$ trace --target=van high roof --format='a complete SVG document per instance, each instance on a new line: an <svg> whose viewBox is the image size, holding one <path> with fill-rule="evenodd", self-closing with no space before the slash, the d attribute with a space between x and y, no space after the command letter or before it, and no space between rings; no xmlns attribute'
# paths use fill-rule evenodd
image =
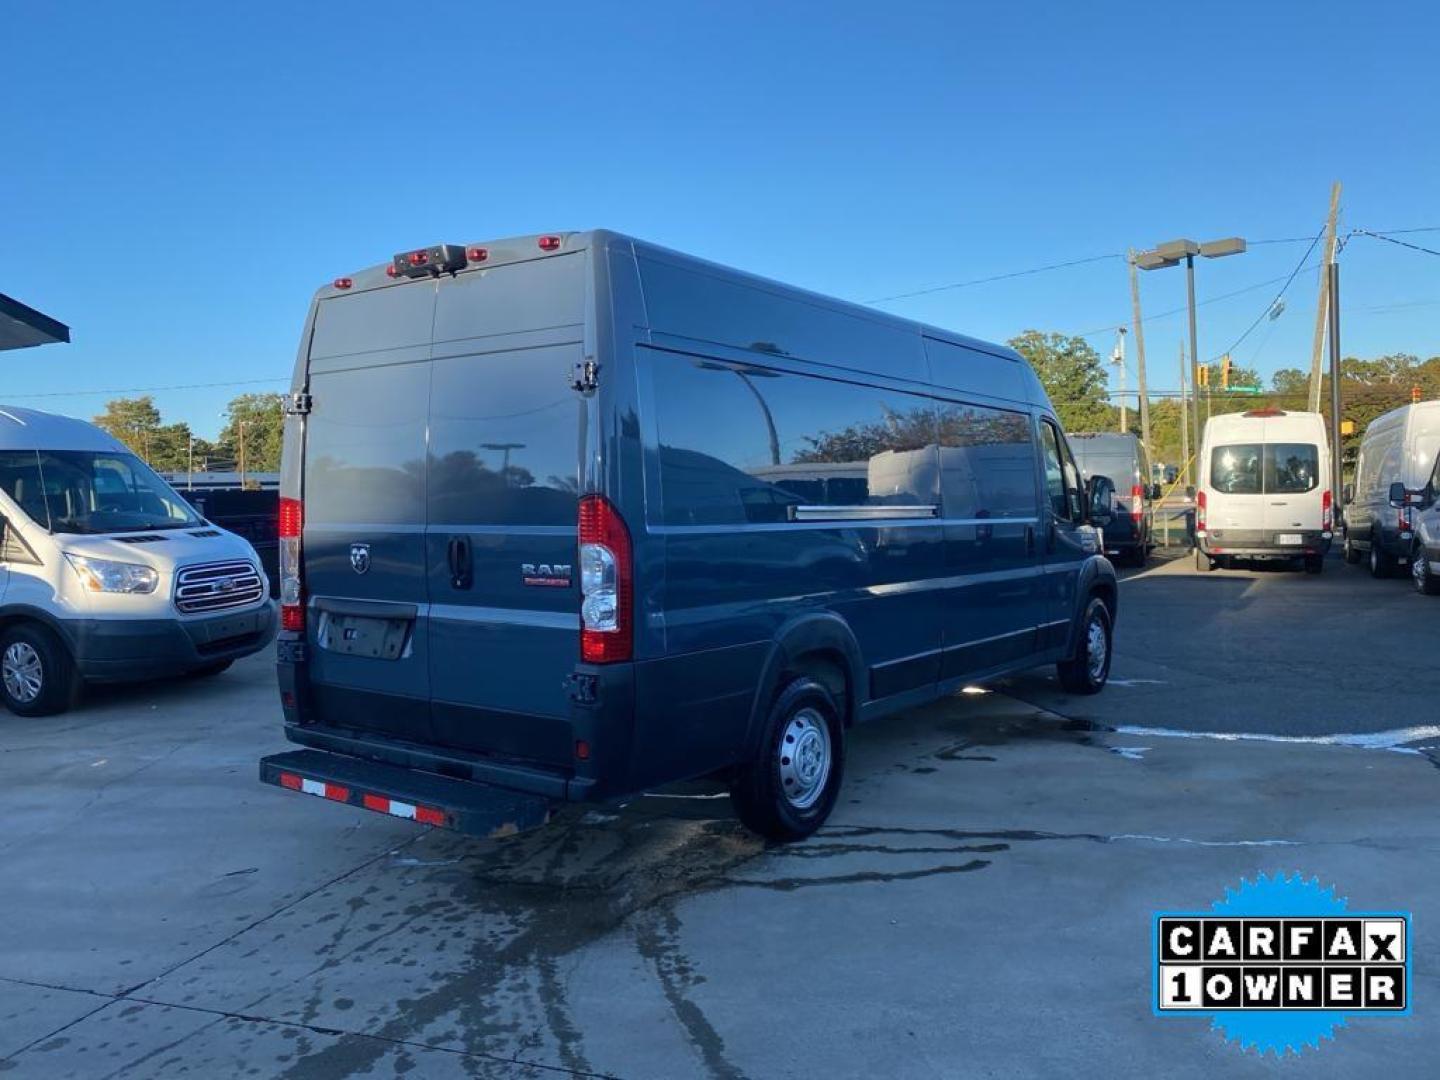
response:
<svg viewBox="0 0 1440 1080"><path fill-rule="evenodd" d="M121 443L93 424L69 417L20 407L0 405L0 450L68 450L130 453Z"/></svg>

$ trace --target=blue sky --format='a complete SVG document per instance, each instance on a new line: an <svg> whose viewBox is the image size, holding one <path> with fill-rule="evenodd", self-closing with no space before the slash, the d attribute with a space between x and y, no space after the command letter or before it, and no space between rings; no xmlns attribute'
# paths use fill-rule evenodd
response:
<svg viewBox="0 0 1440 1080"><path fill-rule="evenodd" d="M1432 56L1440 21L1433 4L1281 4L863 3L391 3L22 5L6 12L5 168L0 169L0 289L72 325L75 344L6 355L3 400L88 417L102 409L108 389L257 380L255 384L155 392L164 413L212 436L232 394L284 384L309 296L320 283L419 244L604 225L833 295L862 300L1139 247L1177 236L1310 237L1322 224L1332 180L1345 183L1342 228L1440 227L1440 119ZM996 340L1029 328L1082 332L1108 354L1115 324L1130 321L1125 264L1112 260L880 304L887 310ZM1345 352L1440 352L1440 258L1357 237L1343 252ZM1317 279L1311 270L1297 277L1280 320L1262 325L1235 353L1264 372L1308 362ZM1290 273L1306 245L1280 242L1198 267L1201 300ZM1266 307L1278 283L1202 307L1201 354L1219 353ZM1172 387L1183 316L1146 323L1153 386ZM1170 270L1142 280L1147 312L1183 305L1184 274ZM1440 231L1404 237L1440 250Z"/></svg>

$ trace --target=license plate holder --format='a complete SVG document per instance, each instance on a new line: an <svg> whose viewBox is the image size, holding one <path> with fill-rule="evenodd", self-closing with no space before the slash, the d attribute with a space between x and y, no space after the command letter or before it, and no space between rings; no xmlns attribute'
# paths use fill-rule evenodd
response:
<svg viewBox="0 0 1440 1080"><path fill-rule="evenodd" d="M319 645L327 650L345 655L391 660L399 658L402 652L409 620L402 619L327 613L318 638Z"/></svg>
<svg viewBox="0 0 1440 1080"><path fill-rule="evenodd" d="M1283 546L1300 546L1303 542L1303 536L1300 534L1287 533L1278 535L1278 543Z"/></svg>

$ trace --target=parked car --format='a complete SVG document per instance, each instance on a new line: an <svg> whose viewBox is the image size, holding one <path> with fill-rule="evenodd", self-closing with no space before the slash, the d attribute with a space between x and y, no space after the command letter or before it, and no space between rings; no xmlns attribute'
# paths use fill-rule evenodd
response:
<svg viewBox="0 0 1440 1080"><path fill-rule="evenodd" d="M1208 419L1202 437L1196 505L1197 568L1210 570L1238 559L1286 559L1303 565L1307 573L1321 573L1332 540L1333 520L1329 449L1322 415L1267 408Z"/></svg>
<svg viewBox="0 0 1440 1080"><path fill-rule="evenodd" d="M319 290L311 304L293 380L282 467L280 690L287 738L305 747L262 760L263 781L475 834L505 833L544 822L554 802L613 799L687 777L725 777L741 821L767 837L800 838L821 825L837 801L848 728L1019 668L1054 663L1070 692L1096 693L1107 680L1119 592L1094 528L1108 520L1113 483L1095 476L1087 488L1038 377L1014 351L777 284L606 231L525 237L407 251Z"/></svg>
<svg viewBox="0 0 1440 1080"><path fill-rule="evenodd" d="M1160 485L1146 480L1151 474L1149 462L1138 437L1129 433L1068 433L1083 476L1105 475L1114 481L1115 489L1112 520L1103 529L1105 553L1136 566L1144 566L1154 546L1153 531L1154 503L1161 495Z"/></svg>
<svg viewBox="0 0 1440 1080"><path fill-rule="evenodd" d="M26 716L59 712L71 704L84 681L130 681L182 673L214 674L271 643L277 619L257 557L249 543L201 518L182 497L116 440L90 423L26 409L0 408L0 544L0 697L12 711Z"/></svg>
<svg viewBox="0 0 1440 1080"><path fill-rule="evenodd" d="M1410 560L1412 580L1417 590L1426 595L1440 595L1440 453L1426 482L1419 490L1407 490L1400 486L1390 492L1392 502L1408 503L1412 506L1414 539Z"/></svg>
<svg viewBox="0 0 1440 1080"><path fill-rule="evenodd" d="M1370 423L1361 441L1353 484L1344 493L1343 551L1347 562L1354 564L1366 559L1371 574L1378 578L1388 577L1398 565L1408 564L1415 548L1414 505L1393 502L1390 491L1396 483L1408 490L1423 488L1440 447L1440 402L1434 401L1406 405L1384 414Z"/></svg>

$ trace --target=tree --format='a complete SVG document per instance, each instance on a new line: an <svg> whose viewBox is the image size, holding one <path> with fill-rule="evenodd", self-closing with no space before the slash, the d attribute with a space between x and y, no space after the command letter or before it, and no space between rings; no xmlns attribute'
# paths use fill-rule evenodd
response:
<svg viewBox="0 0 1440 1080"><path fill-rule="evenodd" d="M1067 431L1108 431L1116 423L1115 410L1108 402L1106 374L1100 356L1083 337L1028 330L1007 343L1028 361L1039 377Z"/></svg>
<svg viewBox="0 0 1440 1080"><path fill-rule="evenodd" d="M215 444L216 455L237 471L241 464L241 428L243 424L245 472L274 472L279 470L283 437L283 395L278 393L242 394L231 400L226 409L226 422Z"/></svg>
<svg viewBox="0 0 1440 1080"><path fill-rule="evenodd" d="M186 423L164 424L151 396L120 398L108 402L104 413L94 418L95 424L125 444L129 449L153 468L163 471L184 471L188 466L191 436L190 427Z"/></svg>

